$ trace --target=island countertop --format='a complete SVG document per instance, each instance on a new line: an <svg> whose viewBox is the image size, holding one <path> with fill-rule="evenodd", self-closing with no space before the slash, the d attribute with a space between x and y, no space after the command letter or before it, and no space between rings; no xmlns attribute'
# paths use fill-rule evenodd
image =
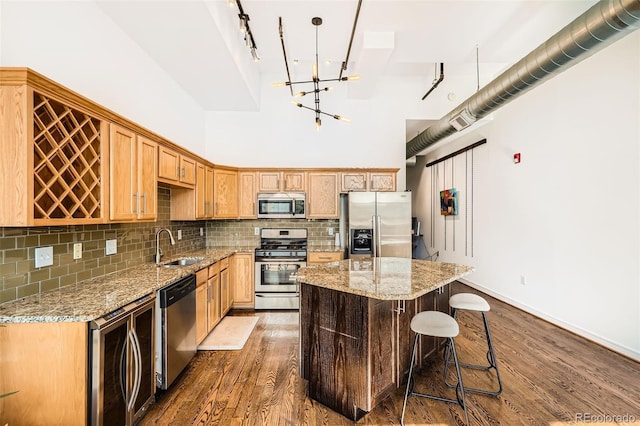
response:
<svg viewBox="0 0 640 426"><path fill-rule="evenodd" d="M473 267L457 264L422 260L387 257L377 258L345 259L341 261L304 267L298 271L297 282L321 287L380 300L412 300L443 286L474 271Z"/></svg>

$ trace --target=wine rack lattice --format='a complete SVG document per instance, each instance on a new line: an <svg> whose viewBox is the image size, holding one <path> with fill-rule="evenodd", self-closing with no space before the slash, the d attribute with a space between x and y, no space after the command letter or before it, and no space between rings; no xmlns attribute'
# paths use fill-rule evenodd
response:
<svg viewBox="0 0 640 426"><path fill-rule="evenodd" d="M101 141L99 120L38 93L34 93L34 219L99 219L101 215Z"/></svg>

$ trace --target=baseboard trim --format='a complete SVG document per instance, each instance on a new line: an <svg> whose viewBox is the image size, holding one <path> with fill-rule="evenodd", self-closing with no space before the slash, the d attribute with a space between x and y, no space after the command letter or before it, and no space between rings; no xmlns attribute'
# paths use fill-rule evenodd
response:
<svg viewBox="0 0 640 426"><path fill-rule="evenodd" d="M566 322L562 320L505 296L492 290L480 285L466 279L460 278L458 281L499 300L515 307L557 326L595 343L640 363L640 352L634 350L623 345L621 345L606 338L590 332L582 328Z"/></svg>

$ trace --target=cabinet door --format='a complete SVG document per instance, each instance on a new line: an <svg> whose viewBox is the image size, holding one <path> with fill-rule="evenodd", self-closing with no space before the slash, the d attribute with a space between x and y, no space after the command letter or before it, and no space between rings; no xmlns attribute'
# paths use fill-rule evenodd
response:
<svg viewBox="0 0 640 426"><path fill-rule="evenodd" d="M205 205L205 214L206 218L213 218L213 213L214 205L213 201L214 195L214 169L207 166L205 169L205 191L204 195Z"/></svg>
<svg viewBox="0 0 640 426"><path fill-rule="evenodd" d="M345 172L341 173L341 183L340 192L348 192L367 191L367 173L363 171L364 172Z"/></svg>
<svg viewBox="0 0 640 426"><path fill-rule="evenodd" d="M190 185L195 185L196 179L196 161L190 157L182 156L180 158L180 182Z"/></svg>
<svg viewBox="0 0 640 426"><path fill-rule="evenodd" d="M283 173L283 191L289 191L293 192L296 191L305 192L306 172L295 172L289 171Z"/></svg>
<svg viewBox="0 0 640 426"><path fill-rule="evenodd" d="M198 163L196 167L196 209L196 218L200 219L206 217L206 170L205 165Z"/></svg>
<svg viewBox="0 0 640 426"><path fill-rule="evenodd" d="M258 172L258 192L277 192L281 190L281 172Z"/></svg>
<svg viewBox="0 0 640 426"><path fill-rule="evenodd" d="M214 169L214 200L214 218L238 218L238 175L237 171L226 170L222 169Z"/></svg>
<svg viewBox="0 0 640 426"><path fill-rule="evenodd" d="M208 328L207 324L208 318L208 305L210 298L210 291L207 281L203 285L199 285L196 289L196 341L198 344L208 335Z"/></svg>
<svg viewBox="0 0 640 426"><path fill-rule="evenodd" d="M257 218L256 205L256 181L254 172L239 172L239 206L238 217L241 218L253 219Z"/></svg>
<svg viewBox="0 0 640 426"><path fill-rule="evenodd" d="M306 213L307 218L312 219L339 218L338 173L332 172L308 172L308 185Z"/></svg>
<svg viewBox="0 0 640 426"><path fill-rule="evenodd" d="M396 191L396 173L388 172L369 172L369 191Z"/></svg>
<svg viewBox="0 0 640 426"><path fill-rule="evenodd" d="M158 150L159 162L158 177L170 181L178 181L180 176L180 155L176 152L168 148L161 145Z"/></svg>
<svg viewBox="0 0 640 426"><path fill-rule="evenodd" d="M208 306L207 319L208 317L207 327L208 333L217 325L221 318L221 308L220 285L220 277L219 273L215 273L214 275L209 277L208 284L209 297Z"/></svg>
<svg viewBox="0 0 640 426"><path fill-rule="evenodd" d="M157 143L141 136L138 136L138 191L139 197L138 218L144 220L155 220L157 217L157 180L158 166Z"/></svg>
<svg viewBox="0 0 640 426"><path fill-rule="evenodd" d="M155 395L156 386L155 373L155 347L154 343L155 305L151 305L134 316L134 322L135 332L138 340L140 352L139 353L141 364L141 375L139 385L139 390L134 405L133 415L136 419L145 413L143 410Z"/></svg>
<svg viewBox="0 0 640 426"><path fill-rule="evenodd" d="M220 282L221 302L222 306L221 311L221 316L227 315L226 314L231 307L233 294L231 292L229 276L229 269L228 268L220 270Z"/></svg>
<svg viewBox="0 0 640 426"><path fill-rule="evenodd" d="M231 283L233 298L233 307L248 308L253 308L255 304L254 300L255 296L254 289L254 253L235 253L232 257L230 274L231 278Z"/></svg>
<svg viewBox="0 0 640 426"><path fill-rule="evenodd" d="M137 179L137 161L136 157L137 147L135 134L127 129L114 125L110 125L110 177L111 181L110 186L110 220L132 220L136 219L138 206Z"/></svg>

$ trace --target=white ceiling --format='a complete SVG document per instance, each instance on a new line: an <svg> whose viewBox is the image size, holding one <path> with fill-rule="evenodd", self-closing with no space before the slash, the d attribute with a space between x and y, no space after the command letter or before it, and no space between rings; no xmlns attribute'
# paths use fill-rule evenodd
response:
<svg viewBox="0 0 640 426"><path fill-rule="evenodd" d="M227 5L227 0L137 0L95 0L99 6L207 111L256 111L259 107L259 85L270 83L275 79L285 81L286 75L278 28L278 18L282 17L285 42L292 80L309 80L315 53L315 29L310 20L316 16L323 18L318 41L321 78L336 78L346 54L358 0L241 0L244 10L250 17L250 27L256 42L261 60L254 63L238 29L238 7ZM444 62L446 76L464 72L475 77L477 45L479 54L479 67L483 73L493 75L517 61L591 6L596 1L558 0L529 1L523 0L484 1L478 0L363 0L347 71L344 75L356 72L363 77L363 89L353 95L365 98L374 92L377 79L387 77L427 76L429 83L434 76L436 62ZM421 97L429 87L416 86L416 93Z"/></svg>

